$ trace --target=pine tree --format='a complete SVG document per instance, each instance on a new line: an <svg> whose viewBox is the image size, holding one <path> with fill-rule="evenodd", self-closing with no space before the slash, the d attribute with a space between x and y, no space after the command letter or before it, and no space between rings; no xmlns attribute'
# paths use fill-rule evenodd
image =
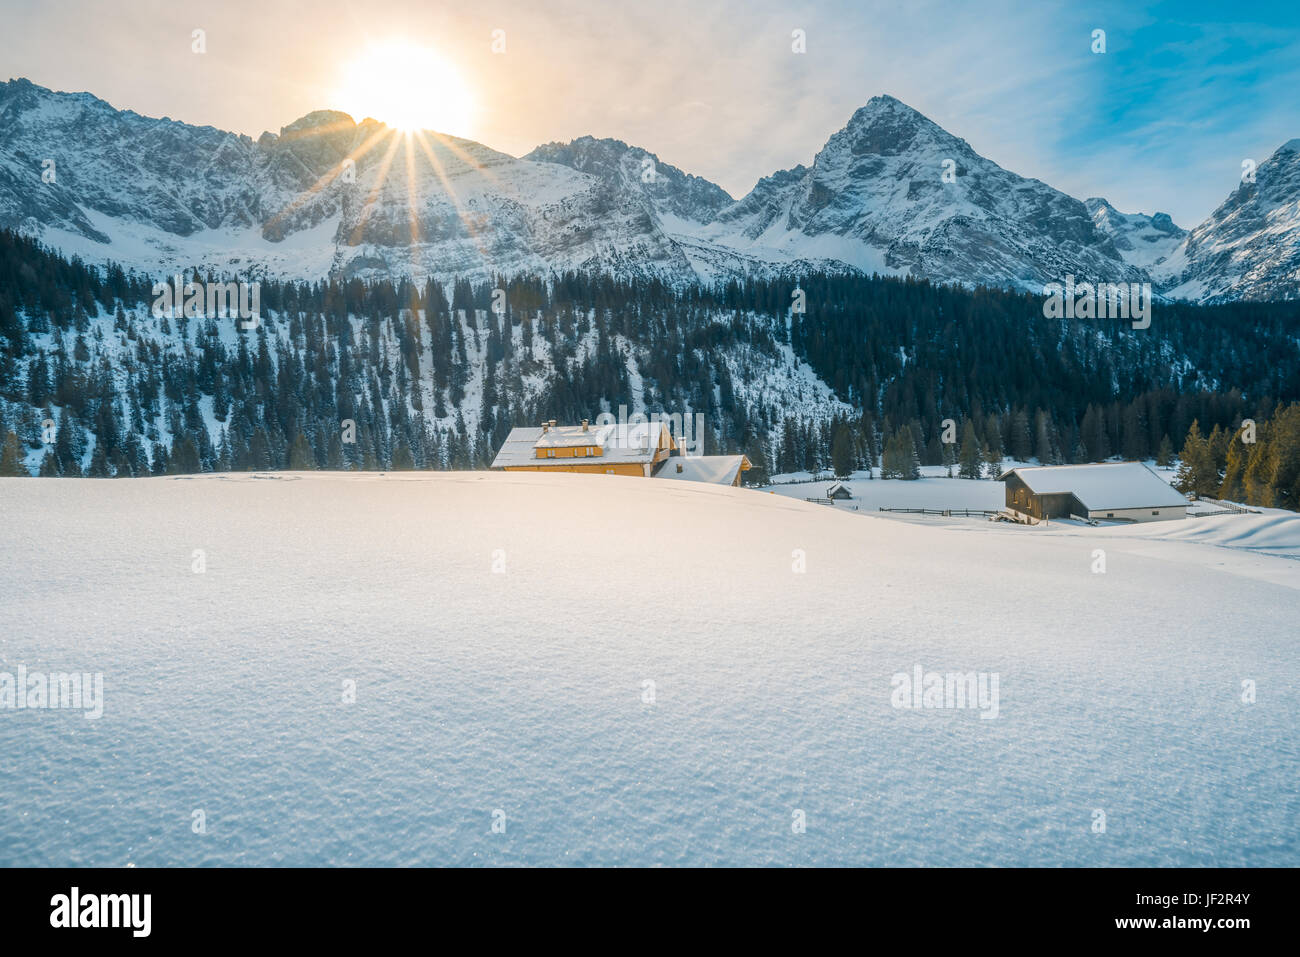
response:
<svg viewBox="0 0 1300 957"><path fill-rule="evenodd" d="M316 470L317 466L315 458L305 433L299 431L289 450L287 469L294 471Z"/></svg>
<svg viewBox="0 0 1300 957"><path fill-rule="evenodd" d="M983 458L986 465L986 473L988 478L994 480L1000 475L1002 471L1003 457L999 448L989 443L984 449L984 453Z"/></svg>
<svg viewBox="0 0 1300 957"><path fill-rule="evenodd" d="M3 444L0 448L0 477L31 477L23 463L19 441L16 433L9 429L5 434Z"/></svg>
<svg viewBox="0 0 1300 957"><path fill-rule="evenodd" d="M1266 432L1261 427L1259 437L1251 447L1245 472L1244 484L1246 500L1248 504L1264 507L1274 507L1276 492L1273 484L1274 472L1274 459L1271 442L1265 438Z"/></svg>
<svg viewBox="0 0 1300 957"><path fill-rule="evenodd" d="M979 479L981 474L982 452L980 443L971 420L967 419L964 424L960 450L958 458L959 466L958 476L965 479Z"/></svg>
<svg viewBox="0 0 1300 957"><path fill-rule="evenodd" d="M415 466L411 450L403 439L397 445L393 453L392 464L392 470L412 470Z"/></svg>
<svg viewBox="0 0 1300 957"><path fill-rule="evenodd" d="M1217 492L1217 498L1225 500L1236 501L1241 499L1243 491L1243 483L1247 458L1244 447L1238 436L1234 436L1228 448L1223 479Z"/></svg>
<svg viewBox="0 0 1300 957"><path fill-rule="evenodd" d="M1300 404L1294 404L1275 414L1269 426L1269 442L1272 450L1273 464L1273 482L1275 506L1300 511Z"/></svg>
<svg viewBox="0 0 1300 957"><path fill-rule="evenodd" d="M902 435L902 451L905 456L904 465L905 473L904 478L908 480L917 480L921 478L920 461L915 434L909 426L903 426L901 431Z"/></svg>
<svg viewBox="0 0 1300 957"><path fill-rule="evenodd" d="M1175 475L1174 486L1184 493L1192 493L1198 496L1212 496L1218 489L1220 482L1209 445L1201 434L1198 420L1193 420L1179 456L1179 465Z"/></svg>
<svg viewBox="0 0 1300 957"><path fill-rule="evenodd" d="M1156 463L1159 468L1168 469L1172 463L1174 456L1172 444L1167 433L1165 433L1160 443L1156 458Z"/></svg>
<svg viewBox="0 0 1300 957"><path fill-rule="evenodd" d="M107 457L104 451L103 443L97 442L88 467L87 476L97 478L105 478L110 477L110 471Z"/></svg>
<svg viewBox="0 0 1300 957"><path fill-rule="evenodd" d="M1035 416L1035 455L1041 465L1047 465L1060 464L1060 454L1059 445L1055 433L1055 427L1050 414L1046 410L1039 409Z"/></svg>
<svg viewBox="0 0 1300 957"><path fill-rule="evenodd" d="M837 478L847 477L853 470L852 446L848 426L841 425L836 428L833 440L831 458L832 468Z"/></svg>
<svg viewBox="0 0 1300 957"><path fill-rule="evenodd" d="M168 474L195 474L201 472L201 465L197 445L188 435L182 435L174 440L167 462L166 468Z"/></svg>
<svg viewBox="0 0 1300 957"><path fill-rule="evenodd" d="M1232 438L1232 433L1225 431L1220 425L1215 424L1207 440L1207 448L1210 454L1210 459L1213 463L1216 476L1225 468L1229 443Z"/></svg>

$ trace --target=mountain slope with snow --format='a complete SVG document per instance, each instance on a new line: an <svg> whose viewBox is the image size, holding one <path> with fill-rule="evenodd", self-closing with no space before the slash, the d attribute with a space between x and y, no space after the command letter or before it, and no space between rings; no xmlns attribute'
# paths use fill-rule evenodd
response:
<svg viewBox="0 0 1300 957"><path fill-rule="evenodd" d="M746 198L721 214L705 235L725 244L789 249L837 249L840 257L863 269L907 274L943 282L976 283L1041 291L1043 284L1074 274L1120 281L1140 278L1140 271L1123 262L1110 239L1097 230L1082 203L1036 180L1023 178L978 155L969 145L894 98L880 95L861 108L817 155L811 167L788 170L762 180Z"/></svg>
<svg viewBox="0 0 1300 957"><path fill-rule="evenodd" d="M1209 217L1187 235L1184 242L1159 269L1159 275L1170 296L1204 302L1223 302L1237 300L1286 300L1300 298L1300 138L1287 141L1256 169L1254 181L1243 181Z"/></svg>
<svg viewBox="0 0 1300 957"><path fill-rule="evenodd" d="M812 163L766 176L742 199L622 141L589 137L541 146L519 159L477 143L426 131L409 137L368 118L358 123L344 113L319 110L259 139L121 111L88 94L56 93L21 79L0 84L0 225L32 234L65 253L163 275L194 264L219 273L251 272L281 278L432 276L441 280L577 271L679 284L760 276L795 277L816 270L890 274L1035 291L1068 275L1108 282L1156 280L1190 300L1294 296L1297 252L1295 149L1289 144L1259 169L1259 185L1243 186L1211 219L1187 236L1164 215L1120 214L1100 198L1085 204L1041 182L1007 171L893 96L875 96L826 142Z"/></svg>
<svg viewBox="0 0 1300 957"><path fill-rule="evenodd" d="M1119 212L1106 199L1090 198L1084 201L1097 229L1109 237L1124 260L1139 269L1149 270L1164 262L1178 247L1188 232L1177 226L1168 214L1159 213L1149 216L1139 213L1127 214Z"/></svg>

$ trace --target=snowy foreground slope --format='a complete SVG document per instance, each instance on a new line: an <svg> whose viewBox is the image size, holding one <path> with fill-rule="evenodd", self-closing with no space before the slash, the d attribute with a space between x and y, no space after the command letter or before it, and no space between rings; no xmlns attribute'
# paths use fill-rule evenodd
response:
<svg viewBox="0 0 1300 957"><path fill-rule="evenodd" d="M135 480L0 480L0 670L103 672L105 708L97 721L69 711L0 710L0 865L440 864L1300 865L1300 655L1300 562L1252 553L1270 572L1244 574L1227 548L1105 529L1037 530L970 522L931 526L830 509L758 491L574 475L284 473ZM891 707L891 676L923 670L997 673L1001 698L995 720L975 710L917 710ZM1106 550L1107 573L1091 573L1096 548ZM1257 702L1241 702L1244 679L1256 682ZM796 809L806 814L806 834L791 831ZM356 682L356 703L343 703L344 681ZM1106 832L1092 832L1096 810L1106 812Z"/></svg>

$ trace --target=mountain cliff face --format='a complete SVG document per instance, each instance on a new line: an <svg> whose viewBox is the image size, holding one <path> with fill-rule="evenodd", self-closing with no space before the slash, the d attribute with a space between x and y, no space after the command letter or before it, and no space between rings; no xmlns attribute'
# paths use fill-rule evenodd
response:
<svg viewBox="0 0 1300 957"><path fill-rule="evenodd" d="M1021 177L982 157L968 145L893 97L879 96L857 111L844 128L832 136L809 168L797 167L763 180L745 199L721 213L711 234L733 245L745 241L782 250L815 248L865 270L912 275L944 282L974 283L1037 290L1069 273L1119 280L1138 278L1138 272L1122 260L1111 239L1097 230L1082 203L1038 181Z"/></svg>
<svg viewBox="0 0 1300 957"><path fill-rule="evenodd" d="M1148 270L1162 263L1175 251L1188 233L1176 225L1168 214L1160 213L1149 216L1140 213L1132 214L1121 213L1103 198L1089 198L1084 203L1097 229L1111 239L1122 258L1133 266Z"/></svg>
<svg viewBox="0 0 1300 957"><path fill-rule="evenodd" d="M408 137L375 121L322 110L258 139L119 110L88 94L57 93L17 79L0 85L0 224L30 234L67 253L163 275L187 266L284 278L408 276L483 279L503 274L577 271L676 283L804 274L811 270L892 274L1037 291L1067 275L1115 282L1154 279L1189 299L1295 297L1297 151L1289 143L1203 225L1186 235L1166 215L1121 214L1103 200L1079 201L1042 183L1008 172L894 97L875 97L827 142L811 164L773 173L738 201L717 186L618 140L587 138L541 146L519 159L474 142L429 132Z"/></svg>
<svg viewBox="0 0 1300 957"><path fill-rule="evenodd" d="M718 185L667 164L654 154L613 139L596 139L586 135L567 144L555 142L541 145L525 156L526 160L563 165L594 177L614 189L636 196L657 216L674 216L690 222L707 223L736 201Z"/></svg>
<svg viewBox="0 0 1300 957"><path fill-rule="evenodd" d="M1300 298L1300 138L1286 143L1256 169L1254 182L1242 182L1205 222L1193 229L1160 269L1159 276L1171 296L1203 302L1290 300Z"/></svg>

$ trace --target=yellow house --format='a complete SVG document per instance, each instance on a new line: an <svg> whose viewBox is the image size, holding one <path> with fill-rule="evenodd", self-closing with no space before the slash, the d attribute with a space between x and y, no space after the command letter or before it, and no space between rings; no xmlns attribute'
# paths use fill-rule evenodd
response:
<svg viewBox="0 0 1300 957"><path fill-rule="evenodd" d="M552 471L626 475L650 477L656 468L678 448L665 422L592 426L585 419L580 426L557 426L554 419L537 427L519 427L512 429L491 466L510 471Z"/></svg>
<svg viewBox="0 0 1300 957"><path fill-rule="evenodd" d="M744 455L720 456L673 456L679 449L666 422L591 426L586 419L578 426L558 426L553 419L537 427L519 427L512 429L491 467L511 471L577 472L651 477L739 486L741 472L752 466Z"/></svg>

